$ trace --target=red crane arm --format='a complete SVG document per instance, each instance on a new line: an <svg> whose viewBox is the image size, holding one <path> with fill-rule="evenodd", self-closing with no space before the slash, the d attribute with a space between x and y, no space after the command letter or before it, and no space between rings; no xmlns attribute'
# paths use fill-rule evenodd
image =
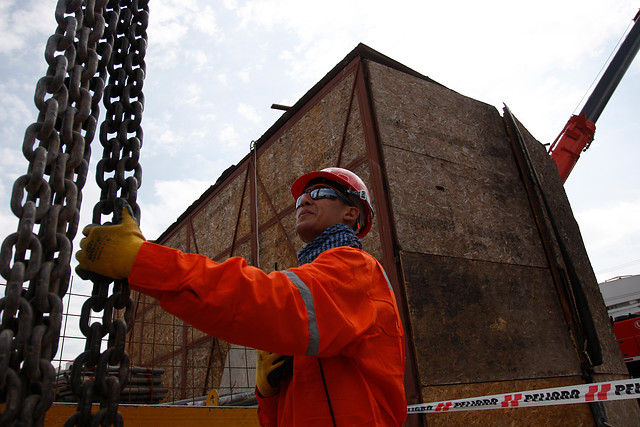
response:
<svg viewBox="0 0 640 427"><path fill-rule="evenodd" d="M571 171L577 162L581 153L587 149L594 138L595 130L595 123L589 120L584 116L573 115L569 120L561 132L551 146L549 151L558 168L559 173L563 182L565 182Z"/></svg>
<svg viewBox="0 0 640 427"><path fill-rule="evenodd" d="M634 23L627 35L582 109L579 115L573 115L549 149L552 158L556 163L561 177L564 183L580 156L581 152L588 148L594 137L596 122L640 48L640 11L633 19Z"/></svg>

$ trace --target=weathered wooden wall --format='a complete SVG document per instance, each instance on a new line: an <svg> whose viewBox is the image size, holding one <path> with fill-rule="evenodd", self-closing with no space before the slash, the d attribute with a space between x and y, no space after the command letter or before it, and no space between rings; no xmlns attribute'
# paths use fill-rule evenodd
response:
<svg viewBox="0 0 640 427"><path fill-rule="evenodd" d="M303 245L295 235L293 201L288 188L303 173L335 165L353 169L370 186L377 215L372 231L363 241L365 249L382 261L396 292L407 335L407 392L410 403L433 401L581 383L579 360L565 321L531 209L501 115L494 107L458 94L360 44L259 139L256 150L227 172L160 237L159 243L221 261L234 254L267 271L297 266L296 253ZM130 345L133 363L145 365L171 360L167 376L184 387L171 398L182 398L204 387L204 371L209 370L208 387L219 387L229 345L207 337L165 314L146 297L138 295L138 314ZM536 140L526 134L535 163L543 179L543 185L579 268L603 346L604 364L596 370L596 379L627 377L578 230L553 163ZM586 404L553 407L428 416L429 425L458 425L470 422L507 425L560 424L593 425L593 415ZM639 411L628 402L605 405L611 420L622 426ZM409 424L418 425L423 420L411 414ZM186 391L185 384L198 384ZM187 350L176 349L182 343Z"/></svg>
<svg viewBox="0 0 640 427"><path fill-rule="evenodd" d="M436 401L582 383L580 361L565 320L533 213L513 152L503 119L495 108L428 81L422 80L374 62L367 62L380 140L383 150L397 240L424 401ZM541 145L525 131L530 151L554 216L560 224L560 233L567 241L587 295L603 349L604 363L595 370L594 381L628 378L611 330L608 318L576 224L555 166ZM522 410L457 413L429 416L429 425L461 425L467 423L530 425L590 425L594 419L587 404ZM609 420L627 426L638 417L637 404L632 401L620 405L607 403Z"/></svg>

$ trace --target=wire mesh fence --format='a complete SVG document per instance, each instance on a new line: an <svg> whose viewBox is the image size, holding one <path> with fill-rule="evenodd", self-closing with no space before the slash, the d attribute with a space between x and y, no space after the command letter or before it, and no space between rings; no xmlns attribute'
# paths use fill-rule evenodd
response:
<svg viewBox="0 0 640 427"><path fill-rule="evenodd" d="M134 292L135 312L134 325L127 338L126 349L131 358L131 373L121 392L121 403L141 404L212 405L255 405L254 395L256 355L254 349L231 344L205 334L162 310L153 299ZM52 362L56 373L55 402L76 402L78 398L71 390L70 383L71 368L75 358L85 350L86 338L80 331L81 306L91 294L92 284L72 279L68 291L63 300L63 318L58 351ZM90 368L82 371L83 379L92 379L95 373ZM91 312L89 323L102 321L102 315ZM118 367L112 367L108 375L118 375ZM107 347L107 336L102 341L102 346ZM121 312L114 312L114 317L122 316ZM1 293L6 285L0 284Z"/></svg>
<svg viewBox="0 0 640 427"><path fill-rule="evenodd" d="M253 395L255 384L255 367L256 361L255 350L241 346L234 345L205 334L164 311L152 298L139 294L134 294L133 298L136 306L134 325L127 340L127 352L131 355L132 365L164 369L163 377L168 390L165 402L195 403L201 401L214 389L222 402L234 402L245 401L248 396Z"/></svg>

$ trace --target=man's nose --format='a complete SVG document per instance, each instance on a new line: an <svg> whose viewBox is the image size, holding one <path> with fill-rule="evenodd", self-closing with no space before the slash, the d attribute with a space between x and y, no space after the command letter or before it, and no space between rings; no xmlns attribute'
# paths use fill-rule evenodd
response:
<svg viewBox="0 0 640 427"><path fill-rule="evenodd" d="M300 200L300 204L299 202L298 208L303 206L304 205L308 205L312 204L312 200L313 200L308 193L304 193L301 197Z"/></svg>

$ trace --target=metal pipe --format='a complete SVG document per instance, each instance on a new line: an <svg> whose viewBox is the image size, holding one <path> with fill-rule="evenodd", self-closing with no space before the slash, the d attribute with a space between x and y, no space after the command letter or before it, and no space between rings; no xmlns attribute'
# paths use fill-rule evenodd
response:
<svg viewBox="0 0 640 427"><path fill-rule="evenodd" d="M220 395L219 400L219 406L233 406L242 403L249 402L250 405L255 396L255 391L247 391L249 392L231 393ZM197 406L204 406L208 396L200 396L192 398L183 399L165 403L162 405L175 405L180 406L184 405Z"/></svg>

